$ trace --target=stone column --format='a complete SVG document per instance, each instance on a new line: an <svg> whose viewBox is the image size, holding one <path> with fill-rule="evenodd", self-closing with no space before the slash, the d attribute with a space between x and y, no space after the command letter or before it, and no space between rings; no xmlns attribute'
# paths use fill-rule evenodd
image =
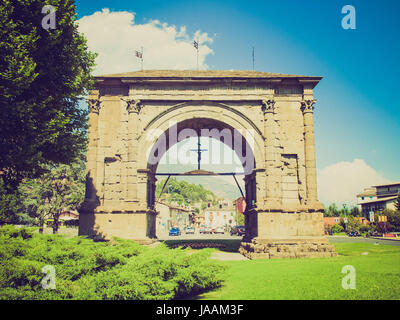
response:
<svg viewBox="0 0 400 320"><path fill-rule="evenodd" d="M262 110L264 114L264 133L266 138L265 145L265 157L266 179L266 200L265 205L267 210L271 210L275 211L281 209L281 183L280 160L280 155L277 144L278 139L278 135L275 118L275 101L272 99L267 99L262 101Z"/></svg>
<svg viewBox="0 0 400 320"><path fill-rule="evenodd" d="M306 205L307 207L311 206L311 209L320 209L321 205L318 200L317 195L316 167L314 133L313 116L314 106L316 99L306 99L301 102L301 109L303 114L304 124L304 138L305 158L306 180Z"/></svg>
<svg viewBox="0 0 400 320"><path fill-rule="evenodd" d="M126 109L128 114L128 118L127 143L128 147L126 169L127 176L126 181L126 198L125 200L129 206L138 200L137 188L138 176L137 172L138 150L137 140L139 134L138 129L139 115L141 108L141 101L136 99L126 99L121 98L126 104Z"/></svg>
<svg viewBox="0 0 400 320"><path fill-rule="evenodd" d="M91 211L100 204L98 198L98 190L96 190L97 180L97 156L99 135L98 128L98 123L99 115L101 104L97 91L93 91L87 100L89 111L89 118L88 122L89 126L88 133L87 157L86 178L86 188L85 201L82 207L83 211L87 210Z"/></svg>

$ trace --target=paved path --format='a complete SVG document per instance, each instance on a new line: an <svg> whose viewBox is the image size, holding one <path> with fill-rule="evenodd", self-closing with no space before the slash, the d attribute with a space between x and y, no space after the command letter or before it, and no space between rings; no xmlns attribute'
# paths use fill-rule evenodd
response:
<svg viewBox="0 0 400 320"><path fill-rule="evenodd" d="M391 245L400 246L400 241L388 238L387 239L383 238L370 238L358 237L338 236L329 236L328 238L330 243L375 243L387 245Z"/></svg>
<svg viewBox="0 0 400 320"><path fill-rule="evenodd" d="M157 235L159 240L239 240L243 238L240 236L232 236L228 233L222 234L202 234L196 233L194 234L183 234L179 236L170 236L167 234L161 234Z"/></svg>
<svg viewBox="0 0 400 320"><path fill-rule="evenodd" d="M212 259L224 261L235 261L248 260L248 259L239 253L227 252L214 252L211 257Z"/></svg>

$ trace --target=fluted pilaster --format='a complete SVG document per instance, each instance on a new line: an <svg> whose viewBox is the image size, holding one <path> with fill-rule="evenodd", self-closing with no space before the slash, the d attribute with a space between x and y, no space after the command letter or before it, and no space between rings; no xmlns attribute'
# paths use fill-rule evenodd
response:
<svg viewBox="0 0 400 320"><path fill-rule="evenodd" d="M274 98L269 98L262 101L262 109L264 116L264 133L266 138L265 143L265 157L266 179L266 197L265 205L267 209L276 210L281 209L282 200L280 160L278 137L279 132L278 131L277 124L275 120L275 116L276 110Z"/></svg>

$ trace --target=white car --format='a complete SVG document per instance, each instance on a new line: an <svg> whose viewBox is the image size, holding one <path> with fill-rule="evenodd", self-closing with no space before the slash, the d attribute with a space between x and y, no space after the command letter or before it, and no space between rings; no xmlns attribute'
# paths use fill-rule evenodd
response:
<svg viewBox="0 0 400 320"><path fill-rule="evenodd" d="M224 234L225 232L224 228L222 227L217 227L216 229L215 227L214 234L221 233L219 234Z"/></svg>
<svg viewBox="0 0 400 320"><path fill-rule="evenodd" d="M185 230L185 234L194 234L195 233L195 229L192 227L187 227Z"/></svg>

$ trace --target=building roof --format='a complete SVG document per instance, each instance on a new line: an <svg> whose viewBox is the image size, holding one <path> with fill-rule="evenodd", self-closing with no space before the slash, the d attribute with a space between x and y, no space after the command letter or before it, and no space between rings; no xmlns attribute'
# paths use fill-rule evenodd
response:
<svg viewBox="0 0 400 320"><path fill-rule="evenodd" d="M294 75L274 73L254 71L236 70L145 70L141 71L137 71L122 73L96 76L95 79L108 78L137 78L141 79L152 78L167 78L171 79L184 78L196 78L198 79L203 78L243 78L267 79L276 78L302 78L313 79L318 81L322 79L322 77L314 76Z"/></svg>
<svg viewBox="0 0 400 320"><path fill-rule="evenodd" d="M392 196L388 197L380 198L374 200L366 201L365 201L361 203L359 203L360 205L369 204L373 203L384 202L396 199L398 197L396 196Z"/></svg>
<svg viewBox="0 0 400 320"><path fill-rule="evenodd" d="M387 187L391 186L398 185L400 186L400 182L395 183L385 184L380 185L372 186L376 188L379 187Z"/></svg>
<svg viewBox="0 0 400 320"><path fill-rule="evenodd" d="M357 195L357 197L377 196L375 195L377 195L376 188L365 188L363 192Z"/></svg>
<svg viewBox="0 0 400 320"><path fill-rule="evenodd" d="M168 203L165 202L160 200L156 203L164 205L172 209L175 209L187 212L191 212L191 210L187 208L181 206L175 205Z"/></svg>

